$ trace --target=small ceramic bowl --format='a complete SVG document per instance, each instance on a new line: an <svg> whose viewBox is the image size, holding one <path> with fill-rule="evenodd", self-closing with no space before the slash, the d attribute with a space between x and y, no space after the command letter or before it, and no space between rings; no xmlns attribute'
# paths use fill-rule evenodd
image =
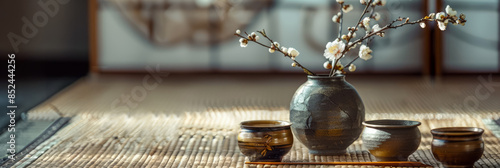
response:
<svg viewBox="0 0 500 168"><path fill-rule="evenodd" d="M470 127L446 127L433 129L431 131L433 138L431 146L433 155L435 159L439 161L446 167L473 167L474 163L481 158L484 150L484 143L482 139L482 135L484 130L480 128Z"/></svg>
<svg viewBox="0 0 500 168"><path fill-rule="evenodd" d="M293 143L293 135L290 128L291 123L286 121L272 120L255 120L251 121L245 121L240 124L240 131L238 135L238 144L241 152L248 157L250 161L255 162L255 161L266 162L280 162L285 154L286 154L291 150Z"/></svg>
<svg viewBox="0 0 500 168"><path fill-rule="evenodd" d="M399 120L374 120L362 122L366 127L362 134L362 138L364 146L368 149L371 154L376 157L377 161L407 161L410 154L416 151L421 141L421 134L418 127L421 123L417 121Z"/></svg>

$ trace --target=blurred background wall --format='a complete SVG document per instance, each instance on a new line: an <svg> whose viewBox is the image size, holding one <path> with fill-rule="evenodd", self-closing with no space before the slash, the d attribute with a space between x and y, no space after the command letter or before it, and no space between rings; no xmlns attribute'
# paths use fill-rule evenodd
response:
<svg viewBox="0 0 500 168"><path fill-rule="evenodd" d="M238 72L302 72L299 68L290 68L290 61L278 54L269 54L266 49L251 43L248 48L240 48L237 37L231 36L237 28L249 32L265 29L271 37L285 46L297 48L301 53L298 60L311 70L325 72L321 65L324 61L323 52L326 43L333 40L337 35L337 24L331 22L331 17L339 11L335 1L323 0L306 1L294 0L259 0L255 1L235 0L196 0L186 1L128 0L101 0L99 4L98 17L98 68L105 71L144 71L144 67L160 65L162 69L169 71ZM443 74L472 73L490 73L499 72L498 33L498 1L494 0L469 1L465 0L445 1L430 0L424 5L426 1L414 0L402 0L394 1L388 0L387 6L376 9L383 15L378 24L384 25L400 16L408 16L413 19L418 19L425 15L424 11L434 12L443 11L445 6L450 5L461 13L467 13L467 26L448 26L448 30L442 33L441 55L436 55L436 35L437 28L435 24L428 25L425 31L416 25L389 30L385 38L377 37L372 44L374 59L369 61L359 60L355 62L358 67L357 73L424 74L428 71L435 71L435 64L439 64ZM354 10L346 15L347 25L354 25L353 21L361 11L362 7L357 0L347 0L346 3L354 4ZM437 9L436 3L442 3L442 9ZM437 63L435 57L440 57Z"/></svg>

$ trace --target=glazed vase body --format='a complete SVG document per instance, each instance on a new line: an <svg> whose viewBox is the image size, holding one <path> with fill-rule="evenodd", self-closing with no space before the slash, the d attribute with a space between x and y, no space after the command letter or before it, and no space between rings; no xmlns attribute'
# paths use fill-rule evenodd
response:
<svg viewBox="0 0 500 168"><path fill-rule="evenodd" d="M360 97L354 87L345 80L343 74L331 77L327 76L308 76L308 80L298 88L291 101L290 106L290 121L293 123L292 130L296 138L309 149L310 154L325 155L338 155L346 153L346 148L354 142L358 138L361 133L363 128L362 123L365 118L364 106Z"/></svg>

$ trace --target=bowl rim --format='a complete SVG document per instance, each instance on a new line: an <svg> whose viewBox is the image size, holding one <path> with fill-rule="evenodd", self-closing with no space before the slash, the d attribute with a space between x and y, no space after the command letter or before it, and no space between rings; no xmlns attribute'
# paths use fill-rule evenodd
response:
<svg viewBox="0 0 500 168"><path fill-rule="evenodd" d="M280 128L289 127L293 124L291 122L282 120L248 120L240 122L240 127L245 128ZM252 123L257 124L275 124L277 125L269 126L262 126L248 125Z"/></svg>
<svg viewBox="0 0 500 168"><path fill-rule="evenodd" d="M409 120L402 120L386 119L383 119L379 120L375 120L363 121L362 124L367 127L376 128L407 128L416 127L421 125L421 122L417 121ZM397 124L389 124L389 122L398 122L402 123L407 122L405 123L410 123L409 125Z"/></svg>
<svg viewBox="0 0 500 168"><path fill-rule="evenodd" d="M484 133L484 129L483 128L475 127L439 127L441 128L437 128L431 129L431 133L432 135L443 136L466 136L481 135Z"/></svg>

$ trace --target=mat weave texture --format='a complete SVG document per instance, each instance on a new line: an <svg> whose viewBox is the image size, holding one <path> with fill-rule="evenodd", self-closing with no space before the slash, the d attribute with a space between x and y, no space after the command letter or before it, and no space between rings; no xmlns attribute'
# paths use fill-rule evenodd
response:
<svg viewBox="0 0 500 168"><path fill-rule="evenodd" d="M306 167L371 167L369 166L334 166L282 165L278 166L264 165L247 165L243 163L248 160L238 150L236 137L239 122L244 120L263 119L289 120L288 104L296 88L305 81L304 76L266 77L225 77L203 76L196 78L168 77L155 89L147 92L146 98L134 102L137 106L129 106L126 110L114 108L114 102L122 96L132 93L136 86L142 86L142 76L134 78L125 78L113 76L89 77L80 81L29 112L28 119L42 119L48 116L58 116L73 117L69 124L18 162L15 166L24 167L289 167L293 168ZM430 151L431 134L429 129L448 126L464 126L484 128L485 153L474 167L500 167L500 140L492 133L500 131L498 127L494 127L493 120L500 117L499 108L500 92L492 92L487 99L481 99L479 106L472 106L463 102L475 94L475 88L481 85L475 77L446 79L432 82L422 78L408 77L388 78L383 80L374 77L365 79L355 78L347 78L357 89L365 103L367 120L378 119L401 119L421 121L422 141L418 151L410 156L410 161L417 161L437 167L441 165L434 160ZM363 146L362 141L358 140L348 148L348 154L340 156L324 156L310 155L307 150L297 139L291 152L285 156L284 162L332 162L336 161L355 162L364 162L375 160Z"/></svg>
<svg viewBox="0 0 500 168"><path fill-rule="evenodd" d="M44 167L62 167L66 166L77 167L226 167L252 167L243 163L247 159L238 151L236 135L238 131L238 123L243 119L272 119L287 120L288 112L283 110L273 111L260 110L228 109L228 111L218 111L199 113L190 113L181 117L170 115L146 114L134 116L124 115L98 115L82 114L75 117L70 125L62 130L35 150L30 153L30 157L26 157L15 166ZM437 120L429 119L419 119L423 124L419 127L422 133L422 142L418 151L410 156L410 161L416 161L435 166L440 166L433 158L430 149L430 142L432 138L429 132L431 128L450 126L470 126L486 128L480 119L464 117ZM359 162L376 161L363 146L361 140L358 140L348 148L348 154L340 156L318 156L309 154L307 149L296 140L292 150L284 159L285 162L295 161L310 162ZM476 163L475 167L499 167L500 147L500 141L487 129L483 136L486 145L483 157ZM322 167L320 166L302 166L284 165L278 167ZM370 115L368 119L374 119L379 117ZM50 150L42 147L51 146ZM43 155L36 155L42 151ZM382 114L381 118L385 118Z"/></svg>

